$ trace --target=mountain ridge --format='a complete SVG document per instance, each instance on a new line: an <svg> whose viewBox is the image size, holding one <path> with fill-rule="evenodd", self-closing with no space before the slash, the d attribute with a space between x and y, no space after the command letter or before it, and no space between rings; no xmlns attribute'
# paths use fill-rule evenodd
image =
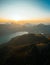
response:
<svg viewBox="0 0 50 65"><path fill-rule="evenodd" d="M44 36L40 34L24 34L26 35L19 36L14 38L10 41L7 43L0 45L0 64L3 65L48 65L48 62L50 65L49 61L50 61L49 55L50 57L50 40ZM38 40L38 44L37 42ZM33 38L33 39L32 40L32 38ZM36 42L36 43L35 44L35 42ZM48 56L48 57L47 58L47 56Z"/></svg>

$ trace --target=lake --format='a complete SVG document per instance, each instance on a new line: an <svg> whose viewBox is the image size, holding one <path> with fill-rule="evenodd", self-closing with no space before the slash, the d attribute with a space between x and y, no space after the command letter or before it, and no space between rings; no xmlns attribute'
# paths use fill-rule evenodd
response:
<svg viewBox="0 0 50 65"><path fill-rule="evenodd" d="M28 32L17 32L15 33L3 36L0 37L0 44L10 41L11 39L17 36L22 36L20 35L28 34Z"/></svg>

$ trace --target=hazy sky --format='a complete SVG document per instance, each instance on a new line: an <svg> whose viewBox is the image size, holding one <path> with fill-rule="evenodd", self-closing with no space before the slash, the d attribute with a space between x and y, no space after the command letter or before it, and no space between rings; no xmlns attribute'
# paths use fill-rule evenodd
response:
<svg viewBox="0 0 50 65"><path fill-rule="evenodd" d="M21 20L25 19L23 20L28 19L35 19L42 18L46 18L50 17L49 13L50 15L50 0L0 0L0 16L1 18L5 18L15 20Z"/></svg>

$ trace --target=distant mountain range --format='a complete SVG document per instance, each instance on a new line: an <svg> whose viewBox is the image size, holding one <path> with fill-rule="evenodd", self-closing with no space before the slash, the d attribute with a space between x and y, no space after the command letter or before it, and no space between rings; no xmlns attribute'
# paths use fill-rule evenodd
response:
<svg viewBox="0 0 50 65"><path fill-rule="evenodd" d="M35 25L27 23L27 24L22 25L16 24L0 24L0 36L7 34L10 34L16 32L26 31L30 33L34 33L39 34L44 33L42 34L50 35L50 25L41 24ZM4 32L4 33L3 34L3 32Z"/></svg>

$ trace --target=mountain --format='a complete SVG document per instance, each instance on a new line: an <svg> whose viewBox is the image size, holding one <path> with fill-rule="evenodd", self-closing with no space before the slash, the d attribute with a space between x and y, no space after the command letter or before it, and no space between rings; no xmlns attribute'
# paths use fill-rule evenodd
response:
<svg viewBox="0 0 50 65"><path fill-rule="evenodd" d="M12 40L7 43L8 45L8 43L13 44L19 44L17 45L21 44L24 45L22 44L27 44L32 43L30 44L35 44L40 43L38 44L43 43L47 43L48 41L48 40L44 35L38 34L27 34L17 37L13 38Z"/></svg>
<svg viewBox="0 0 50 65"><path fill-rule="evenodd" d="M19 36L14 38L8 42L1 45L0 46L0 65L50 65L50 39L46 38L44 35L38 34L24 34L26 35Z"/></svg>
<svg viewBox="0 0 50 65"><path fill-rule="evenodd" d="M6 35L9 34L13 34L13 33L21 31L21 28L22 26L18 24L14 24L10 23L12 24L0 24L0 36ZM3 34L3 32L4 32L4 33Z"/></svg>
<svg viewBox="0 0 50 65"><path fill-rule="evenodd" d="M50 25L40 24L27 27L26 28L26 23L25 26L24 25L23 30L34 33L38 34L42 33L46 34L50 34Z"/></svg>
<svg viewBox="0 0 50 65"><path fill-rule="evenodd" d="M10 23L12 24L0 24L0 36L6 35L7 34L11 34L17 32L25 31L30 33L34 33L39 34L43 33L48 36L50 35L50 25L40 24L36 25L28 23L23 25L18 24L14 24ZM4 33L3 34L3 32L4 32Z"/></svg>

